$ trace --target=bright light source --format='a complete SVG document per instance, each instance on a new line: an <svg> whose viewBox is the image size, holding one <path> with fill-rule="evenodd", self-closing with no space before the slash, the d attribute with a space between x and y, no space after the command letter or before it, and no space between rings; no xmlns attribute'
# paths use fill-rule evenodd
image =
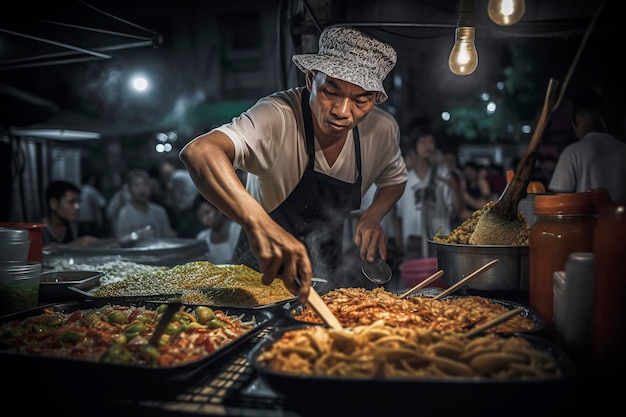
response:
<svg viewBox="0 0 626 417"><path fill-rule="evenodd" d="M485 92L481 94L481 98L484 102L485 101L489 100L490 96L489 93Z"/></svg>
<svg viewBox="0 0 626 417"><path fill-rule="evenodd" d="M521 127L523 133L527 134L531 132L531 126L526 124L527 125L523 125L522 128Z"/></svg>
<svg viewBox="0 0 626 417"><path fill-rule="evenodd" d="M499 90L503 90L504 88L504 82L500 81L496 83L496 88Z"/></svg>
<svg viewBox="0 0 626 417"><path fill-rule="evenodd" d="M443 121L449 121L451 117L450 113L446 111L444 111L441 113L441 117Z"/></svg>
<svg viewBox="0 0 626 417"><path fill-rule="evenodd" d="M162 132L157 132L155 136L157 140L157 141L162 142L166 142L168 139L168 135Z"/></svg>
<svg viewBox="0 0 626 417"><path fill-rule="evenodd" d="M157 153L163 153L164 151L164 144L160 143L158 143L157 145L156 143L155 149Z"/></svg>
<svg viewBox="0 0 626 417"><path fill-rule="evenodd" d="M495 102L492 101L487 104L486 109L487 114L491 114L490 115L495 113L497 107L495 103Z"/></svg>
<svg viewBox="0 0 626 417"><path fill-rule="evenodd" d="M138 76L134 76L131 81L131 84L134 90L139 92L143 92L147 90L149 86L149 83L147 78L143 76L139 75Z"/></svg>

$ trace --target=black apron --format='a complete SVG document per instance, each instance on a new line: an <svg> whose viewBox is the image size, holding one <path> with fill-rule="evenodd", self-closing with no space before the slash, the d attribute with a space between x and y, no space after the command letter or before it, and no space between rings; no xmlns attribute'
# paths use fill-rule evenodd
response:
<svg viewBox="0 0 626 417"><path fill-rule="evenodd" d="M312 265L314 276L329 279L339 272L343 253L343 238L344 222L352 211L360 208L361 200L361 156L359 135L356 126L353 130L353 134L358 175L355 183L349 183L315 171L315 158L314 135L308 90L304 89L302 93L302 109L305 128L305 137L309 161L301 180L290 194L269 216L306 245ZM260 271L259 263L250 250L247 236L242 229L234 255L234 263L241 263Z"/></svg>

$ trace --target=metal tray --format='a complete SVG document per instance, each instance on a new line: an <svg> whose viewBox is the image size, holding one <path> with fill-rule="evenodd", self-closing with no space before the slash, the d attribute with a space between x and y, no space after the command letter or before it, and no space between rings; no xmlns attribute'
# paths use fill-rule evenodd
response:
<svg viewBox="0 0 626 417"><path fill-rule="evenodd" d="M295 296L295 297L268 304L252 305L241 305L225 303L218 304L222 308L247 308L255 310L260 309L272 309L284 307L284 306L293 304L297 299ZM174 293L170 294L161 294L145 296L130 296L106 297L106 299L113 300L136 300L158 302L166 302L174 298L180 298L182 294L180 293ZM96 286L86 291L77 287L69 287L69 290L75 293L82 299L89 299L96 300L104 298L102 297L96 297L93 292L100 286ZM312 278L312 285L318 292L324 289L328 281L320 278ZM206 289L199 288L198 290L202 291ZM205 290L210 291L210 287Z"/></svg>
<svg viewBox="0 0 626 417"><path fill-rule="evenodd" d="M81 290L86 291L100 284L100 278L105 274L98 271L86 271L69 270L65 271L50 271L44 272L40 275L39 298L40 302L64 301L79 300L83 297L74 291L70 290L69 287L77 288Z"/></svg>
<svg viewBox="0 0 626 417"><path fill-rule="evenodd" d="M525 334L515 334L531 342L534 348L551 355L561 370L560 377L539 379L519 379L499 380L487 378L418 378L365 378L318 376L288 374L275 371L261 364L258 360L259 355L270 348L285 332L310 326L305 324L271 329L266 336L251 349L247 356L250 365L261 380L274 392L286 398L297 398L297 402L304 401L305 397L319 399L324 398L324 404L329 404L334 400L347 404L356 401L361 404L370 400L373 406L379 406L383 398L385 406L391 405L397 400L402 400L406 411L406 401L426 406L435 404L440 411L449 411L449 407L458 405L462 410L479 401L484 402L488 408L500 401L508 407L521 401L530 401L540 395L550 395L567 387L578 373L577 369L570 357L556 344L536 336ZM314 400L310 405L315 406Z"/></svg>
<svg viewBox="0 0 626 417"><path fill-rule="evenodd" d="M140 366L103 363L67 358L59 358L33 355L25 353L11 352L0 346L0 366L4 369L13 369L10 376L12 386L31 386L34 380L47 382L36 389L57 390L63 390L65 395L74 395L76 391L85 390L94 393L119 396L130 395L157 395L175 387L196 381L202 374L203 370L211 367L243 343L252 338L269 325L276 318L272 312L266 311L236 308L223 309L228 315L242 315L244 321L255 320L255 326L235 340L197 361L171 367L151 368ZM52 304L14 314L1 316L0 325L16 320L23 320L42 314L45 307L69 313L76 311L101 307L109 304L114 305L144 307L155 310L161 303L147 301L102 299ZM186 305L191 309L195 305Z"/></svg>
<svg viewBox="0 0 626 417"><path fill-rule="evenodd" d="M519 314L529 319L536 325L532 330L514 332L517 333L537 333L543 331L546 327L546 323L536 311L529 307L519 303L510 301L492 298L483 297L492 303L500 305L510 310L520 307L524 309ZM309 323L297 319L296 316L302 313L308 307L300 302L296 302L289 305L285 305L284 312L288 321L290 321L292 325L302 323ZM411 296L419 296L434 297L443 290L440 288L428 287L411 294ZM441 299L460 298L465 297L458 295L449 295ZM394 292L392 292L399 295L406 291ZM498 332L497 333L507 334L511 332Z"/></svg>

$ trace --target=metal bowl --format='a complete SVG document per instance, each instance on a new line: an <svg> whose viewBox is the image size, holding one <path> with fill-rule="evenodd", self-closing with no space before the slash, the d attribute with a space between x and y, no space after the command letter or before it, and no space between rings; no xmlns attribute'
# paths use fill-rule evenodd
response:
<svg viewBox="0 0 626 417"><path fill-rule="evenodd" d="M477 245L442 243L429 240L429 244L434 245L437 254L438 268L444 270L443 281L449 285L453 285L477 269L494 259L500 260L495 265L468 282L464 288L485 291L528 291L528 273L529 269L528 258L528 246L490 245Z"/></svg>

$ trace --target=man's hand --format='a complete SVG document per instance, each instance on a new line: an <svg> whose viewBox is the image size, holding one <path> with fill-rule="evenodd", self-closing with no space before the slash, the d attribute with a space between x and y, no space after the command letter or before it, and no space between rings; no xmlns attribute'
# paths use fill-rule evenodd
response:
<svg viewBox="0 0 626 417"><path fill-rule="evenodd" d="M381 260L386 260L387 256L387 236L380 224L380 222L363 215L360 219L356 227L354 241L357 246L360 246L360 255L361 259L367 259L368 262L375 262L377 253Z"/></svg>
<svg viewBox="0 0 626 417"><path fill-rule="evenodd" d="M262 282L266 285L271 284L275 278L279 277L283 280L284 284L293 294L297 295L300 302L305 303L308 298L311 284L312 268L306 247L297 239L277 224L270 220L262 226L246 231L250 244L251 250L258 260L262 273ZM300 280L298 284L296 277Z"/></svg>

